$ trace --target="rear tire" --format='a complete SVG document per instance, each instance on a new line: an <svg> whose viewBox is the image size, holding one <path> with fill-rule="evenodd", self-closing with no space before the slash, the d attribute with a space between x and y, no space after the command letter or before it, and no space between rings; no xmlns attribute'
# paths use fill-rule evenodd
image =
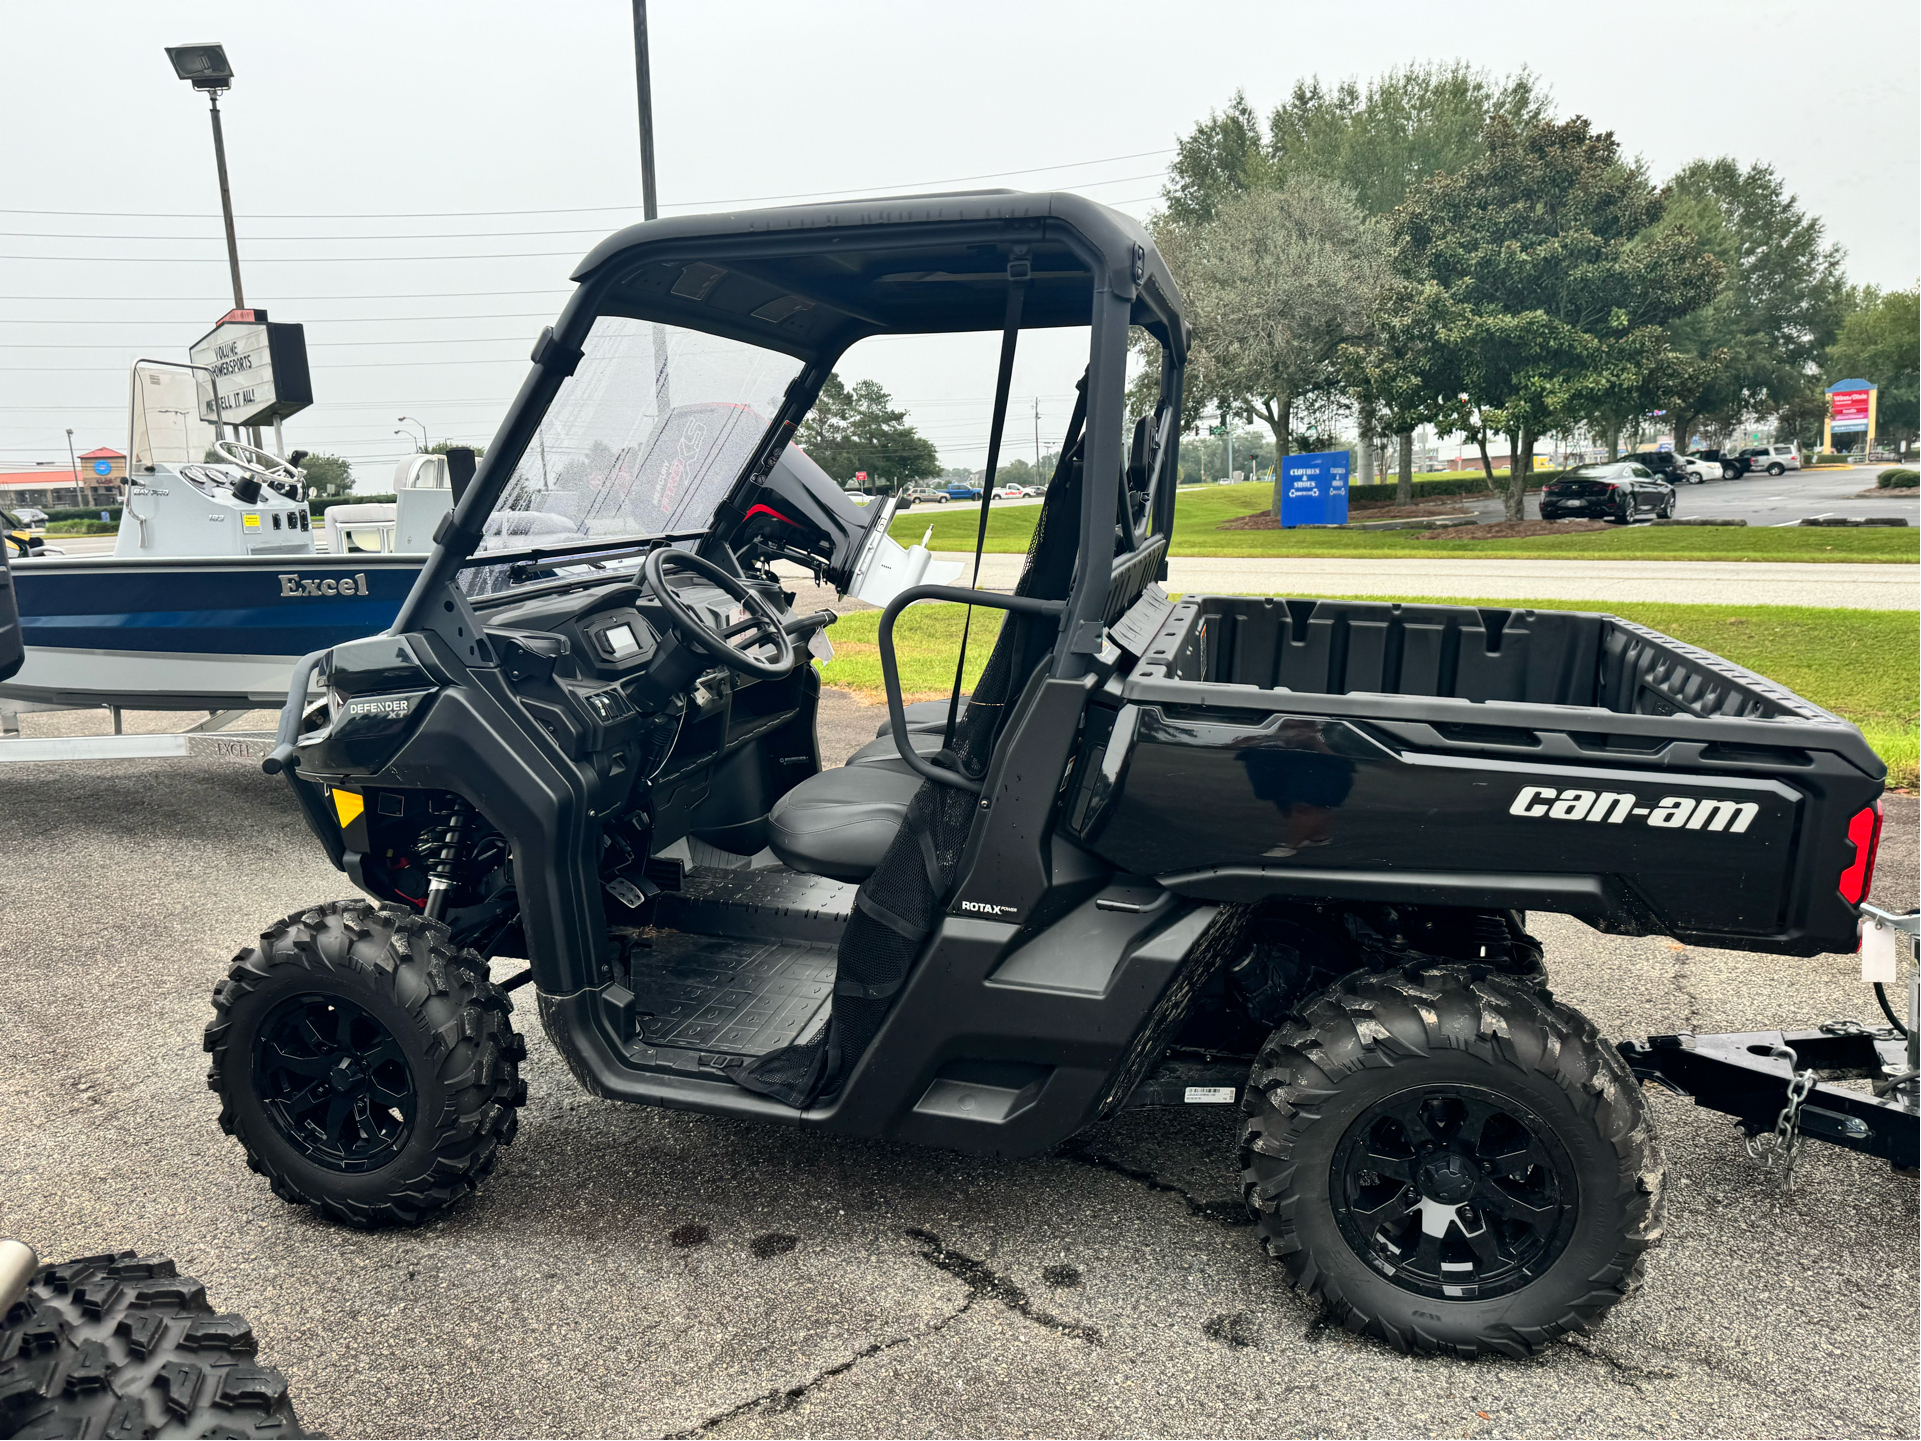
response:
<svg viewBox="0 0 1921 1441"><path fill-rule="evenodd" d="M269 1179L275 1195L355 1227L417 1224L457 1203L493 1171L499 1148L513 1140L527 1089L516 1071L526 1047L510 1026L511 1000L489 981L485 962L471 951L453 949L441 924L350 900L318 906L277 923L238 956L214 995L214 1015L203 1041L213 1058L207 1085L222 1097L221 1127L242 1142L251 1168Z"/></svg>
<svg viewBox="0 0 1921 1441"><path fill-rule="evenodd" d="M244 1317L214 1313L199 1282L177 1275L173 1261L124 1252L40 1267L23 1298L0 1317L0 1437L67 1436L305 1437L280 1371L255 1364L255 1340Z"/></svg>
<svg viewBox="0 0 1921 1441"><path fill-rule="evenodd" d="M1242 1185L1264 1247L1299 1289L1322 1300L1330 1319L1405 1351L1528 1356L1564 1334L1589 1328L1635 1287L1663 1222L1663 1170L1639 1085L1592 1024L1534 984L1471 964L1357 975L1307 999L1261 1048L1243 1101Z"/></svg>
<svg viewBox="0 0 1921 1441"><path fill-rule="evenodd" d="M1767 468L1767 474L1771 477L1779 477L1785 473L1785 467L1778 463L1772 463Z"/></svg>

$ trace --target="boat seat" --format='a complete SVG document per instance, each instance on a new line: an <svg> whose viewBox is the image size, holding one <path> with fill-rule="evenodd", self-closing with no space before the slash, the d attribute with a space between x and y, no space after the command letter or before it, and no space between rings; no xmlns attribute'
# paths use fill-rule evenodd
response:
<svg viewBox="0 0 1921 1441"><path fill-rule="evenodd" d="M858 764L820 772L795 786L776 802L769 814L769 847L792 870L852 883L864 881L879 863L904 820L907 808L923 782L917 775L880 764Z"/></svg>

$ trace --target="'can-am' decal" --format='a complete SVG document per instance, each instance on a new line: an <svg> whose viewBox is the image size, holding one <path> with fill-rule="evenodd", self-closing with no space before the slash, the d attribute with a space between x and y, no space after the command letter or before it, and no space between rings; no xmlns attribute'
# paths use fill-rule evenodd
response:
<svg viewBox="0 0 1921 1441"><path fill-rule="evenodd" d="M1759 813L1759 804L1718 798L1665 796L1650 804L1642 804L1639 795L1624 792L1530 786L1521 788L1508 809L1515 816L1618 824L1643 817L1649 826L1741 834L1745 832Z"/></svg>

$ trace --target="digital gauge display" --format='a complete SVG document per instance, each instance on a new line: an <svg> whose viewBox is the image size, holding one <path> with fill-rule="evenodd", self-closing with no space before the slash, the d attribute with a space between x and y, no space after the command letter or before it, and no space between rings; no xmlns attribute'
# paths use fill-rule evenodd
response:
<svg viewBox="0 0 1921 1441"><path fill-rule="evenodd" d="M602 633L609 655L616 660L623 660L639 654L640 648L630 624L622 624L608 628Z"/></svg>

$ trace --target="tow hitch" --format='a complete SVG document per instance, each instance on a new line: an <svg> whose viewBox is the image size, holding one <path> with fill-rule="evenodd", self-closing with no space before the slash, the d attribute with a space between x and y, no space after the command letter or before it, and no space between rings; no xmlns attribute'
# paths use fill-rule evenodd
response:
<svg viewBox="0 0 1921 1441"><path fill-rule="evenodd" d="M1809 1137L1886 1159L1897 1169L1914 1170L1921 1161L1921 971L1910 971L1906 1026L1889 1014L1890 1026L1871 1028L1852 1020L1831 1021L1814 1030L1708 1034L1684 1033L1652 1036L1644 1043L1623 1040L1616 1046L1640 1082L1657 1082L1703 1106L1733 1116L1749 1137L1749 1152L1788 1187L1802 1139ZM1863 903L1864 946L1869 930L1882 927L1913 955L1921 911L1897 915ZM1866 1092L1832 1083L1863 1078L1872 1084Z"/></svg>

